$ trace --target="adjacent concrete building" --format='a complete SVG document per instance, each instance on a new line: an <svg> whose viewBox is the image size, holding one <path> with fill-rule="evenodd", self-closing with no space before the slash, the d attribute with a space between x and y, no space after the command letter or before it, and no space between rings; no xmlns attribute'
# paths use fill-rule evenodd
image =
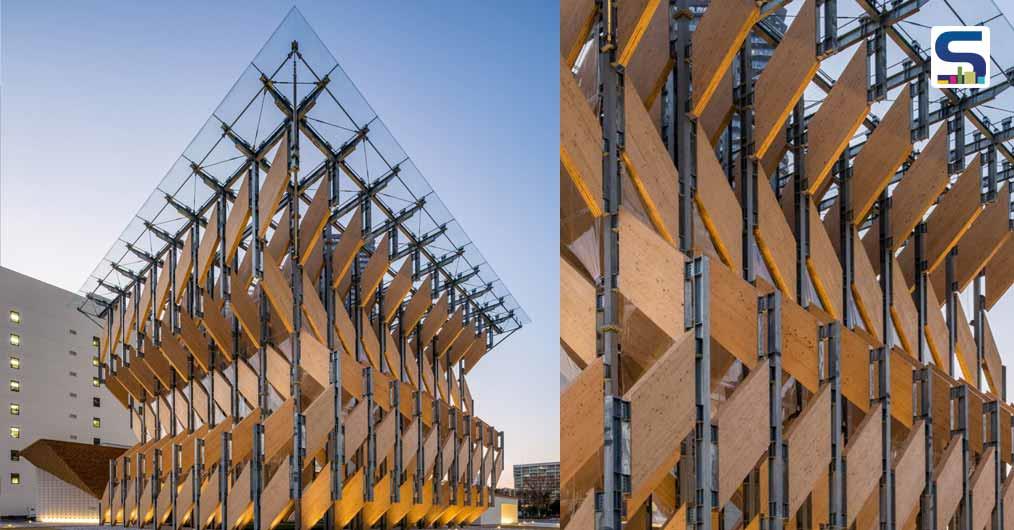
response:
<svg viewBox="0 0 1014 530"><path fill-rule="evenodd" d="M38 506L37 485L41 472L20 455L20 451L40 438L94 444L127 446L137 442L128 424L129 416L98 379L96 349L92 342L101 331L97 324L77 310L83 299L78 295L6 268L0 267L0 307L3 353L1 396L3 408L0 414L0 517L28 516L35 514Z"/></svg>

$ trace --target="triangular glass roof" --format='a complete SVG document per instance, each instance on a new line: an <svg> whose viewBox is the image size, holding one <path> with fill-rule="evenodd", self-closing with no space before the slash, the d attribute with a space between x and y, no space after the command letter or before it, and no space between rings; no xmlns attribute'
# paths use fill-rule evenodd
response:
<svg viewBox="0 0 1014 530"><path fill-rule="evenodd" d="M345 227L357 192L386 178L387 184L374 194L371 213L375 229L395 215L409 211L412 215L402 216L401 226L417 240L439 233L426 247L431 262L457 256L442 267L454 277L476 273L458 284L497 324L499 333L510 333L531 321L468 236L299 11L293 7L135 215L78 291L87 299L81 310L97 316L103 310L100 302L115 299L117 289L127 289L133 281L121 269L140 274L148 264L128 247L156 256L168 246L156 233L180 234L190 223L169 200L206 216L216 193L204 180L209 177L237 192L247 158L243 150L270 146L262 158L270 161L288 117L282 110L295 98L305 116L306 127L300 137L300 177L307 187L303 198L311 197L322 179L325 156L318 143L337 153L364 131L366 136L346 159L341 176L339 202L348 206L339 224ZM399 238L399 249L410 245L408 236ZM423 208L410 211L422 200Z"/></svg>

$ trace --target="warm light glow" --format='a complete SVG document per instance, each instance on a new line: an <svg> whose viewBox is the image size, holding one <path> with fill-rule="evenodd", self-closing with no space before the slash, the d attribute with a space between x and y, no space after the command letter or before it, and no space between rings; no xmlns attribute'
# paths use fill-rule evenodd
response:
<svg viewBox="0 0 1014 530"><path fill-rule="evenodd" d="M9 336L9 343L14 346L19 346L20 344L20 336L16 334L11 333Z"/></svg>
<svg viewBox="0 0 1014 530"><path fill-rule="evenodd" d="M21 322L21 317L19 312L14 310L11 310L9 315L10 322L14 323L16 324Z"/></svg>
<svg viewBox="0 0 1014 530"><path fill-rule="evenodd" d="M71 518L49 517L41 517L37 520L44 523L57 524L98 524L99 521L98 517L86 518Z"/></svg>
<svg viewBox="0 0 1014 530"><path fill-rule="evenodd" d="M511 503L505 503L500 505L500 524L518 524L518 505Z"/></svg>

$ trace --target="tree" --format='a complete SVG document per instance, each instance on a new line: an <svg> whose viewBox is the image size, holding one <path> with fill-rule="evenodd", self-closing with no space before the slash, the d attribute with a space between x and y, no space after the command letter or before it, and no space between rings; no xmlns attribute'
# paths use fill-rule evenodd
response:
<svg viewBox="0 0 1014 530"><path fill-rule="evenodd" d="M545 518L559 515L559 504L557 498L559 484L553 477L545 475L528 476L523 480L522 488L518 489L519 509L525 517L538 518Z"/></svg>

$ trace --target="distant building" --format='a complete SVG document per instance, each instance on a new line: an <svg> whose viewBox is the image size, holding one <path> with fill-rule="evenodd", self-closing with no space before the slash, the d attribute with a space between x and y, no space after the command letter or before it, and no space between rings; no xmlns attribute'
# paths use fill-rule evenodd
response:
<svg viewBox="0 0 1014 530"><path fill-rule="evenodd" d="M538 463L514 465L514 488L524 504L534 494L548 494L550 502L559 500L560 482L560 466L559 462Z"/></svg>
<svg viewBox="0 0 1014 530"><path fill-rule="evenodd" d="M98 377L97 352L93 342L100 333L98 325L76 309L83 301L78 295L6 268L0 267L0 326L2 345L0 429L0 517L43 516L47 513L60 513L59 519L66 521L97 520L93 514L78 514L70 507L59 509L39 498L39 486L44 491L57 491L52 474L37 469L20 452L40 439L91 445L95 444L127 446L137 442L124 408L102 384ZM87 505L92 512L98 502Z"/></svg>

